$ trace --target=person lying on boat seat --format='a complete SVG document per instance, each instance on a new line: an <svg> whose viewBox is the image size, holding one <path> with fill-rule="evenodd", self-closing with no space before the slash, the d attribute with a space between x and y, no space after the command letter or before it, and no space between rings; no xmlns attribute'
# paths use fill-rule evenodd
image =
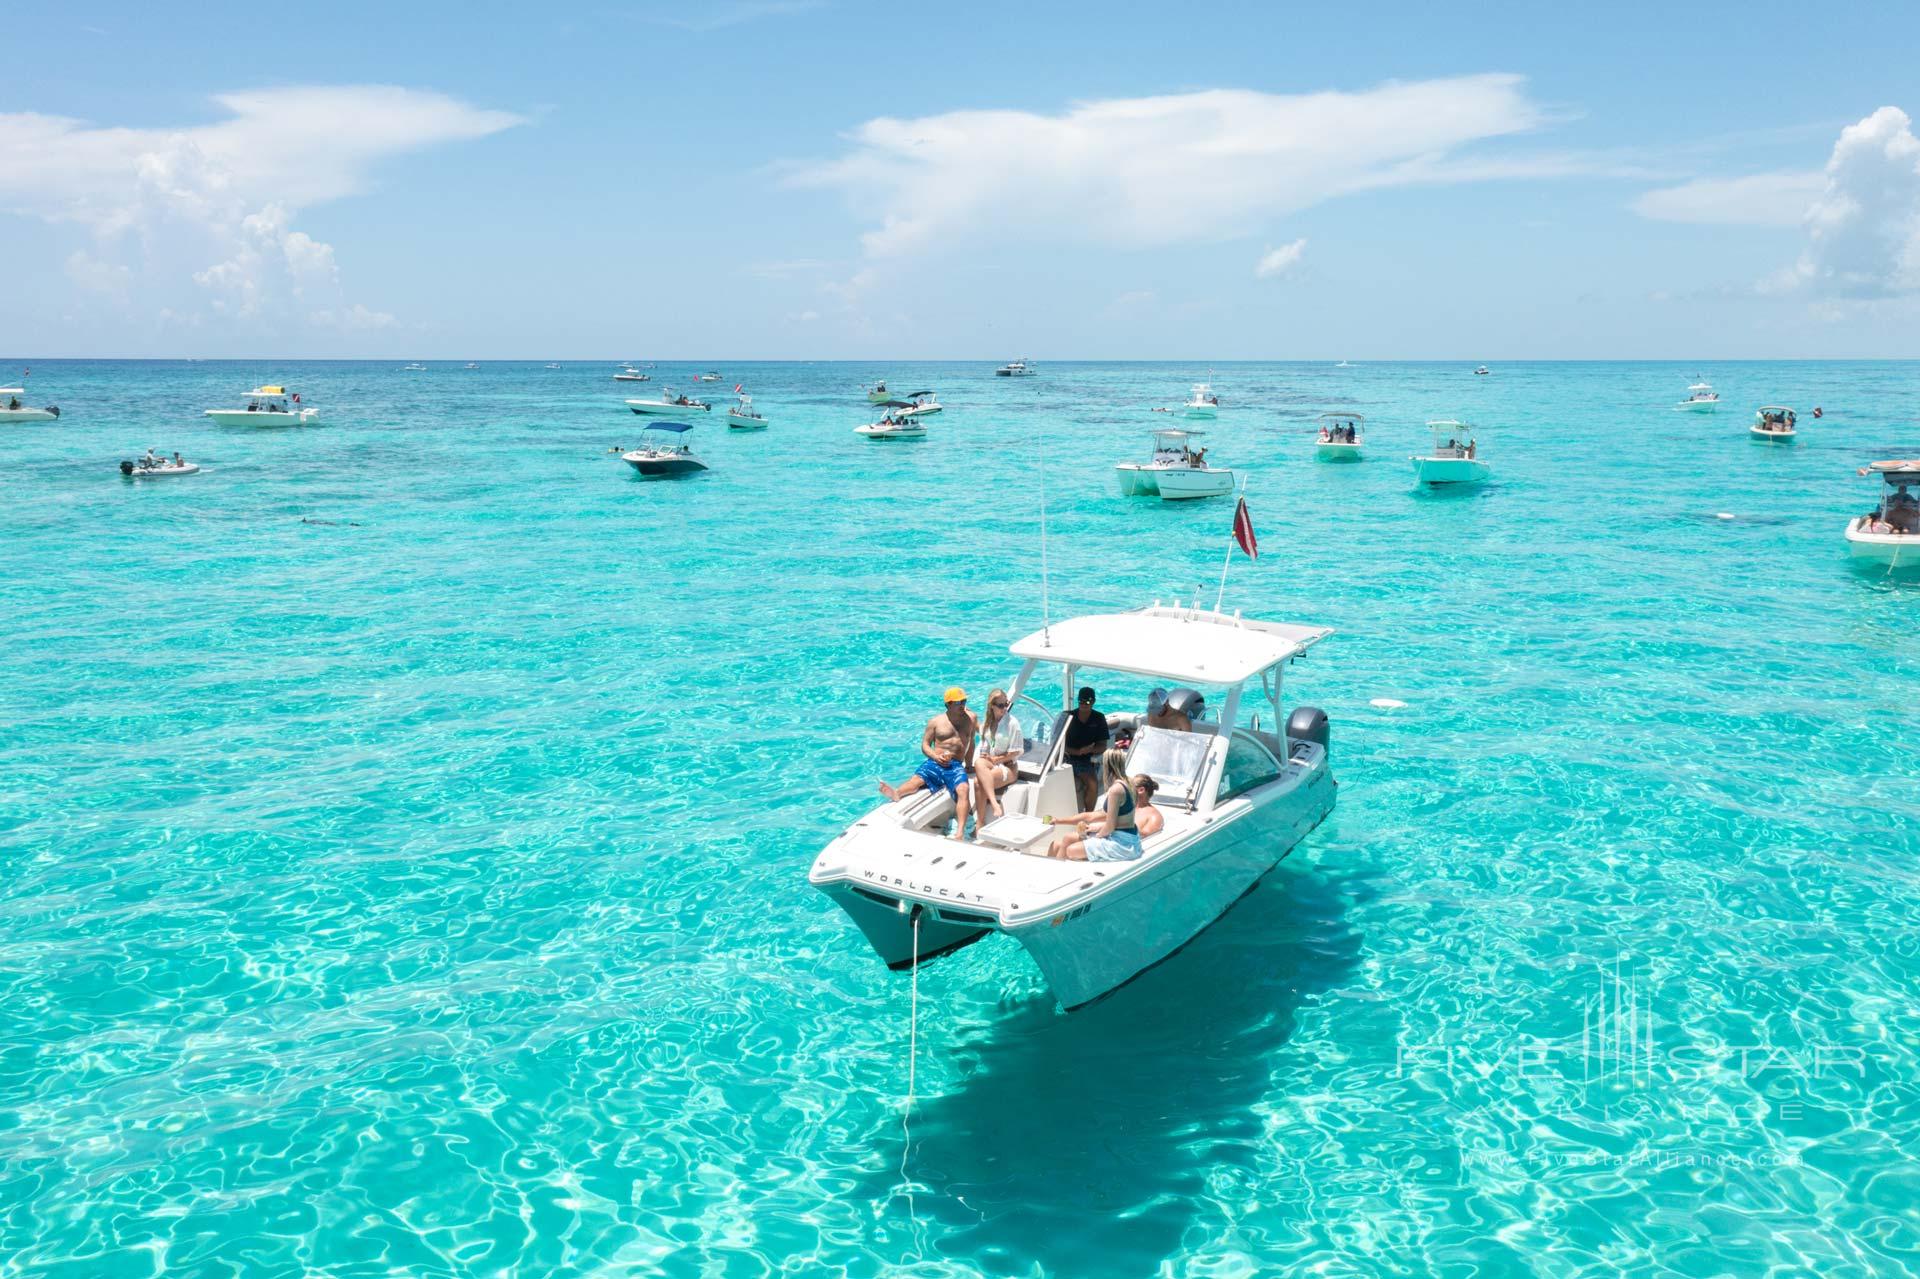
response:
<svg viewBox="0 0 1920 1279"><path fill-rule="evenodd" d="M1146 727L1169 729L1190 733L1192 726L1190 717L1171 706L1169 690L1157 687L1149 693L1147 704L1147 716L1145 722Z"/></svg>
<svg viewBox="0 0 1920 1279"><path fill-rule="evenodd" d="M1168 722L1159 726L1186 732L1195 732L1194 725L1205 716L1205 698L1198 690L1181 686L1168 695L1166 702Z"/></svg>
<svg viewBox="0 0 1920 1279"><path fill-rule="evenodd" d="M1074 825L1074 833L1057 835L1048 850L1048 857L1095 862L1128 861L1137 859L1143 851L1137 823L1137 803L1132 782L1126 772L1126 754L1118 750L1108 750L1101 760L1101 786L1104 792L1099 805L1065 819Z"/></svg>
<svg viewBox="0 0 1920 1279"><path fill-rule="evenodd" d="M897 787L882 781L878 789L892 802L925 789L945 789L955 802L956 822L952 838L964 840L972 789L968 776L968 765L973 756L978 724L966 708L967 695L958 686L947 689L944 695L945 710L927 721L921 745L924 758L912 776Z"/></svg>

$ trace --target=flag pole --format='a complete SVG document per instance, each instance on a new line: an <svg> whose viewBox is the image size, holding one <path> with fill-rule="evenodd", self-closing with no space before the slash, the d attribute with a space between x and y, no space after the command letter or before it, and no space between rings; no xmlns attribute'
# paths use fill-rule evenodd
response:
<svg viewBox="0 0 1920 1279"><path fill-rule="evenodd" d="M1236 542L1233 528L1230 524L1230 532L1225 555L1215 609L1216 614L1220 612L1224 601L1224 590L1233 552ZM1246 482L1243 476L1238 493L1238 498L1234 511L1234 519L1237 525L1239 510L1244 501Z"/></svg>

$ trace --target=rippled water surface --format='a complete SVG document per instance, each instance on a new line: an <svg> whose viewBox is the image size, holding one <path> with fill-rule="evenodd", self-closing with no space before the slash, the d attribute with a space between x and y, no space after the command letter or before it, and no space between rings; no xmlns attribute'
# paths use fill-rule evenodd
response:
<svg viewBox="0 0 1920 1279"><path fill-rule="evenodd" d="M1231 509L1120 499L1110 476L1204 367L1052 364L1032 381L994 380L987 365L720 365L775 421L764 435L694 432L713 470L685 483L642 483L606 451L638 437L621 397L690 382L668 367L636 391L605 366L36 363L28 399L62 404L58 424L0 428L0 1275L611 1275L1896 1274L1920 1271L1920 779L1914 585L1850 568L1840 531L1872 498L1854 466L1920 452L1920 366L1883 364L1517 365L1220 366L1213 458L1243 469L1264 555L1233 566L1228 607L1338 628L1288 682L1332 717L1339 807L1291 858L1196 943L1100 1005L1062 1015L1018 947L995 938L920 975L918 1101L903 1139L910 990L805 883L814 852L913 762L919 726L950 682L984 693L1039 615L1038 518L1045 474L1055 616L1213 591ZM1475 420L1496 482L1468 495L1416 495L1405 458L1438 416ZM864 444L862 378L938 388L948 408L918 447ZM281 379L325 414L307 430L223 430L199 412ZM1311 460L1312 414L1342 405L1369 415L1371 459L1345 468ZM150 444L202 462L197 477L133 483L114 465ZM1801 407L1797 448L1748 443L1753 405ZM1669 410L1699 372L1727 398L1712 418Z"/></svg>

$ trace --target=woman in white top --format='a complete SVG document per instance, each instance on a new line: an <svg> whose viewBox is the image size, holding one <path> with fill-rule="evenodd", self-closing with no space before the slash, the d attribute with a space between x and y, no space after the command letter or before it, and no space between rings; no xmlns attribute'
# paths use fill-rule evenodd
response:
<svg viewBox="0 0 1920 1279"><path fill-rule="evenodd" d="M1017 778L1017 762L1025 746L1021 724L1011 712L1009 695L1002 689L994 688L989 695L974 756L973 779L975 813L996 818L1004 814L998 794Z"/></svg>

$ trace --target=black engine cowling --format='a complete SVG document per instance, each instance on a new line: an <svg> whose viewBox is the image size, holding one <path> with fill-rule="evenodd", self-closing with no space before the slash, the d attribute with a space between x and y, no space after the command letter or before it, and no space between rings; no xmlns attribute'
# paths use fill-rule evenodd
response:
<svg viewBox="0 0 1920 1279"><path fill-rule="evenodd" d="M1324 711L1315 706L1301 705L1294 708L1287 721L1286 736L1292 741L1312 741L1330 752L1330 734L1328 718Z"/></svg>
<svg viewBox="0 0 1920 1279"><path fill-rule="evenodd" d="M119 469L123 475L131 476L134 472L135 466L131 460L122 460L119 464Z"/></svg>

